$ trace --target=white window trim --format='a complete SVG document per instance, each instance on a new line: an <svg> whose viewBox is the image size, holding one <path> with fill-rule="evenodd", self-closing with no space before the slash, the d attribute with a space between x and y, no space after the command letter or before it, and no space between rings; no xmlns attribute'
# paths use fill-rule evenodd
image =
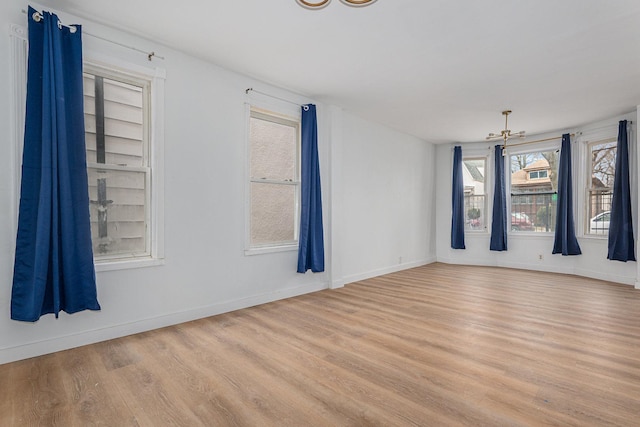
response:
<svg viewBox="0 0 640 427"><path fill-rule="evenodd" d="M586 168L584 192L584 198L581 215L583 219L582 235L584 238L596 240L608 240L608 234L598 234L590 232L590 226L591 216L589 215L590 193L592 189L591 184L592 170L591 147L594 145L603 144L613 142L617 142L617 133L606 136L601 135L602 137L597 139L593 138L583 141L584 148L586 151L585 158L586 164Z"/></svg>
<svg viewBox="0 0 640 427"><path fill-rule="evenodd" d="M507 232L510 237L515 236L524 236L531 237L535 236L540 237L547 237L555 235L555 230L536 232L538 231L515 231L511 230L511 212L512 208L511 203L512 195L511 168L511 161L510 157L514 155L536 153L548 151L561 150L561 136L556 140L535 144L528 148L519 150L518 148L508 149L505 156L505 173L508 173L508 178L507 217L509 222L507 228Z"/></svg>
<svg viewBox="0 0 640 427"><path fill-rule="evenodd" d="M469 154L466 154L463 147L462 156L462 161L469 160L484 160L485 164L484 177L484 207L485 225L483 229L475 230L469 230L465 229L465 234L468 233L471 235L484 235L489 234L490 230L491 220L492 215L489 211L489 197L490 175L489 171L490 165L490 156L485 151L469 150Z"/></svg>
<svg viewBox="0 0 640 427"><path fill-rule="evenodd" d="M250 145L250 121L252 109L258 111L263 110L266 114L276 116L280 115L286 120L295 120L300 123L301 114L299 106L296 109L294 103L282 103L274 99L268 100L255 98L244 104L245 128L245 198L245 233L244 252L245 256L249 256L282 252L298 251L299 243L297 240L275 244L251 245L251 188L250 157L251 150ZM294 183L297 184L296 207L296 214L294 232L297 237L299 230L301 190L300 179ZM299 137L297 150L298 162L298 178L300 178L301 154L300 137Z"/></svg>
<svg viewBox="0 0 640 427"><path fill-rule="evenodd" d="M87 71L95 71L107 76L113 76L116 80L129 77L135 82L142 80L149 83L149 105L146 120L150 120L149 135L148 139L149 148L144 151L148 157L148 167L150 171L147 175L148 182L150 186L148 215L146 219L148 226L146 231L150 247L149 253L139 257L133 256L119 256L94 260L96 271L106 271L162 265L165 257L164 250L164 90L166 74L164 69L143 67L117 59L104 56L94 53L85 54L84 67Z"/></svg>
<svg viewBox="0 0 640 427"><path fill-rule="evenodd" d="M25 111L27 75L27 67L28 35L27 30L23 27L11 24L10 31L12 62L11 77L13 101L13 105L10 109L11 113L11 137L14 143L10 145L12 151L10 154L13 158L13 165L14 169L12 186L14 194L11 199L12 207L12 223L15 235L17 234L21 179L21 171L23 147L24 135Z"/></svg>
<svg viewBox="0 0 640 427"><path fill-rule="evenodd" d="M601 244L606 244L608 237L585 233L590 220L587 216L588 202L588 185L590 186L589 164L590 160L588 145L597 141L612 140L617 141L619 120L631 120L633 123L628 123L629 139L630 180L634 233L637 237L638 228L637 224L638 212L637 206L638 190L637 178L638 174L637 127L637 113L635 112L625 114L587 125L580 131L576 131L577 152L579 153L579 159L575 164L581 165L578 171L581 179L573 194L578 195L579 203L576 211L576 233L580 232L580 237Z"/></svg>

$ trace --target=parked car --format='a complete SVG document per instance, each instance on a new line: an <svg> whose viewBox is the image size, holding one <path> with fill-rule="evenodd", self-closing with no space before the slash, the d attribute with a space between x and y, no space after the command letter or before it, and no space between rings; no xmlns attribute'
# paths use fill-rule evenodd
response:
<svg viewBox="0 0 640 427"><path fill-rule="evenodd" d="M526 214L522 213L511 213L511 231L534 231L534 226L530 219Z"/></svg>
<svg viewBox="0 0 640 427"><path fill-rule="evenodd" d="M589 232L592 234L608 234L610 221L610 211L605 211L591 218L590 223L590 227Z"/></svg>

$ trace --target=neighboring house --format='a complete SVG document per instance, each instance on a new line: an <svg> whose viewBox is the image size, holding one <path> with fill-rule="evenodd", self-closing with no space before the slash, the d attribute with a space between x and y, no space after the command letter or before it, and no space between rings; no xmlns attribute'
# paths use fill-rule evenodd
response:
<svg viewBox="0 0 640 427"><path fill-rule="evenodd" d="M512 217L511 226L512 230L531 229L531 223L535 226L537 231L550 231L555 213L555 189L551 177L551 172L549 163L544 157L521 169L511 174L511 207Z"/></svg>
<svg viewBox="0 0 640 427"><path fill-rule="evenodd" d="M484 160L475 160L467 160L463 162L463 172L464 194L465 205L464 209L465 213L465 222L467 229L477 230L485 228L485 193Z"/></svg>
<svg viewBox="0 0 640 427"><path fill-rule="evenodd" d="M470 195L484 195L485 192L484 187L484 170L473 162L465 161L463 164L463 172L464 192L465 196Z"/></svg>
<svg viewBox="0 0 640 427"><path fill-rule="evenodd" d="M515 172L511 176L511 186L513 194L520 193L532 193L553 191L553 187L550 175L550 166L547 160L542 158L527 166L525 168Z"/></svg>

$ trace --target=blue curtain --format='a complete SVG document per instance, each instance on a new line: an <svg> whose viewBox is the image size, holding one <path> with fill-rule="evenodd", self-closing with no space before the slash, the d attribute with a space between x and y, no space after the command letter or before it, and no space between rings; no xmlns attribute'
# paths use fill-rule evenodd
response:
<svg viewBox="0 0 640 427"><path fill-rule="evenodd" d="M496 145L494 151L495 178L493 204L492 219L492 225L490 243L490 250L497 251L507 251L507 211L506 196L504 162L503 150L501 145Z"/></svg>
<svg viewBox="0 0 640 427"><path fill-rule="evenodd" d="M97 298L89 218L89 206L84 133L81 27L76 25L73 33L69 27L58 28L58 16L46 12L42 12L43 18L39 23L33 20L34 9L29 7L29 46L26 115L21 194L11 304L11 319L25 321L37 321L43 314L54 313L57 318L60 311L72 313L88 309L100 310Z"/></svg>
<svg viewBox="0 0 640 427"><path fill-rule="evenodd" d="M563 134L562 139L558 176L558 193L554 247L552 253L555 254L560 253L564 256L571 255L581 255L581 250L576 237L573 212L572 179L571 144L569 134Z"/></svg>
<svg viewBox="0 0 640 427"><path fill-rule="evenodd" d="M451 247L454 249L465 249L464 234L464 187L463 176L462 151L460 146L454 146L452 190L452 213L451 236Z"/></svg>
<svg viewBox="0 0 640 427"><path fill-rule="evenodd" d="M611 260L626 261L635 261L631 203L630 192L627 120L619 121L619 129L617 145L616 164L613 193L608 240L608 253L607 258Z"/></svg>
<svg viewBox="0 0 640 427"><path fill-rule="evenodd" d="M310 104L302 106L301 128L301 213L299 239L298 261L297 272L304 273L310 269L313 273L324 271L324 254L321 187L317 140L317 122L315 105Z"/></svg>

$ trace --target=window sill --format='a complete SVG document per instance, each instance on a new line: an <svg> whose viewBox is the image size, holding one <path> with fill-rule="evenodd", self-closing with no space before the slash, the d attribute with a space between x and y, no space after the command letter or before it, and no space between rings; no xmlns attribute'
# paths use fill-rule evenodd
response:
<svg viewBox="0 0 640 427"><path fill-rule="evenodd" d="M489 234L488 230L484 229L482 230L465 230L465 237L470 236L477 236L475 237L485 236L489 235Z"/></svg>
<svg viewBox="0 0 640 427"><path fill-rule="evenodd" d="M535 232L519 231L513 232L515 231L508 231L508 236L516 238L521 237L532 238L530 237L537 238L547 238L551 237L552 238L555 236L555 232L552 231L548 232Z"/></svg>
<svg viewBox="0 0 640 427"><path fill-rule="evenodd" d="M95 265L95 272L121 270L127 269L142 268L164 265L164 259L154 258L144 258L142 259L111 260L99 261L94 261Z"/></svg>
<svg viewBox="0 0 640 427"><path fill-rule="evenodd" d="M292 251L298 251L298 243L295 244L276 246L257 247L244 250L245 256L249 256L265 254L272 253Z"/></svg>
<svg viewBox="0 0 640 427"><path fill-rule="evenodd" d="M607 242L608 240L608 235L599 235L589 234L585 234L581 236L578 237L581 238L582 238L595 241L600 241Z"/></svg>

